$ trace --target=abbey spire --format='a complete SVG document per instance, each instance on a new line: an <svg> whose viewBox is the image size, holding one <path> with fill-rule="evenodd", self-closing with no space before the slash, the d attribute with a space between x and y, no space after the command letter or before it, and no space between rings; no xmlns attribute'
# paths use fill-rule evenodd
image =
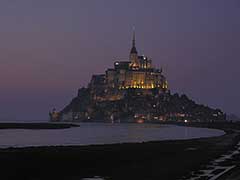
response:
<svg viewBox="0 0 240 180"><path fill-rule="evenodd" d="M136 42L135 37L135 30L134 28L133 33L132 43L132 47L130 53L131 54L137 54L136 45L136 44L135 40Z"/></svg>
<svg viewBox="0 0 240 180"><path fill-rule="evenodd" d="M131 49L129 58L131 62L131 66L133 69L137 69L139 68L139 64L138 53L136 47L135 33L135 29L133 29L133 34L132 43L132 47Z"/></svg>

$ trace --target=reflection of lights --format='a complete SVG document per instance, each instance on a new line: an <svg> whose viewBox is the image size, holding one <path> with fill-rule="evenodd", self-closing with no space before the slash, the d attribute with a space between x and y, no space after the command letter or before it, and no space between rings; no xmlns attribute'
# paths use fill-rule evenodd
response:
<svg viewBox="0 0 240 180"><path fill-rule="evenodd" d="M137 123L141 124L145 122L144 121L143 119L139 119L138 121L137 119Z"/></svg>
<svg viewBox="0 0 240 180"><path fill-rule="evenodd" d="M165 120L164 119L163 116L160 116L159 119L161 121Z"/></svg>

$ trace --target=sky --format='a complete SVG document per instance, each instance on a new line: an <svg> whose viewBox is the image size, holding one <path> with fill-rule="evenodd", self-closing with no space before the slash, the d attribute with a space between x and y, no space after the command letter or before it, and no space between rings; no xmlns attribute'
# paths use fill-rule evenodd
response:
<svg viewBox="0 0 240 180"><path fill-rule="evenodd" d="M76 96L78 88L88 85L92 74L104 73L106 69L112 67L115 60L128 58L131 45L132 31L134 26L136 31L136 46L139 53L146 55L152 59L155 67L163 67L163 71L167 78L172 93L185 94L197 102L215 108L221 108L224 112L240 115L240 69L240 2L236 0L130 0L43 0L39 1L29 0L0 0L0 120L34 121L47 120L49 111L54 107L60 110L69 103L72 98Z"/></svg>

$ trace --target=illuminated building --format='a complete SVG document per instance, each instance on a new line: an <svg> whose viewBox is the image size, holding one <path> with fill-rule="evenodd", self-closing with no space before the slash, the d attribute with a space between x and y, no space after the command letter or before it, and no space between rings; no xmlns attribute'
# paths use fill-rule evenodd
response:
<svg viewBox="0 0 240 180"><path fill-rule="evenodd" d="M55 108L53 110L49 112L49 116L51 121L58 121L59 119L59 112L57 112Z"/></svg>
<svg viewBox="0 0 240 180"><path fill-rule="evenodd" d="M106 70L105 74L97 75L92 76L92 79L89 86L92 90L92 93L95 99L102 100L110 100L111 98L114 100L121 98L124 93L124 90L129 89L140 89L145 91L153 89L158 89L160 93L168 91L168 85L167 81L165 77L162 73L162 69L158 69L154 68L152 64L152 60L145 56L139 56L136 48L135 33L134 31L133 33L132 46L130 51L129 60L119 61L114 62L114 68Z"/></svg>

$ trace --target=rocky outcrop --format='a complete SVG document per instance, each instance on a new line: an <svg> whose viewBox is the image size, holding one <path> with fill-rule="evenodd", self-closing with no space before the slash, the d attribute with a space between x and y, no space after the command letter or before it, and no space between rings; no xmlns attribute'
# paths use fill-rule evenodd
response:
<svg viewBox="0 0 240 180"><path fill-rule="evenodd" d="M123 98L114 100L96 100L91 93L91 88L82 88L78 90L78 94L60 113L60 120L63 121L108 121L137 122L167 121L186 121L196 122L221 121L225 121L226 115L219 109L214 109L207 106L201 105L196 103L185 95L171 94L170 92L166 93L159 93L157 89L151 89L149 93L141 93L141 91L134 89L127 89L120 93L124 94Z"/></svg>

